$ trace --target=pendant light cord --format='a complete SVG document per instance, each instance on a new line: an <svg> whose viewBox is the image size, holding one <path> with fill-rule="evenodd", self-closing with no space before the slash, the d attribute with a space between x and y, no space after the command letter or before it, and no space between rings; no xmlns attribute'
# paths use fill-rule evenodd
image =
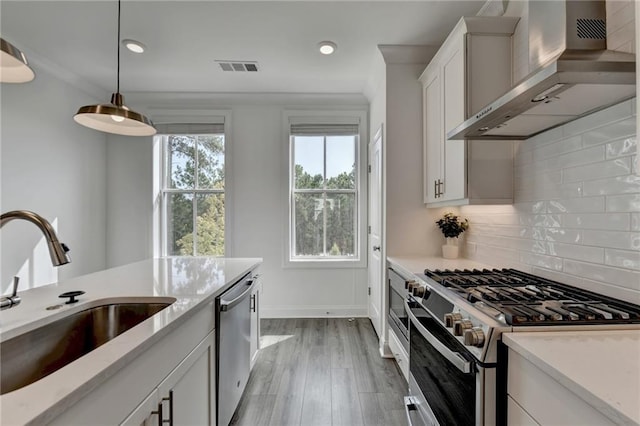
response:
<svg viewBox="0 0 640 426"><path fill-rule="evenodd" d="M117 89L116 93L120 93L119 89L120 77L120 31L121 9L121 2L122 1L118 0L118 16L117 39Z"/></svg>

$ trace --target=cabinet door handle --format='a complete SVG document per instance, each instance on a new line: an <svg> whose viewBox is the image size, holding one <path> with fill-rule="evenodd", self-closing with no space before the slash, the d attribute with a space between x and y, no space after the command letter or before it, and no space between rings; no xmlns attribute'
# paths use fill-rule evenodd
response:
<svg viewBox="0 0 640 426"><path fill-rule="evenodd" d="M444 182L439 179L437 181L437 188L436 193L437 191L437 196L439 197L443 195L442 187L444 183Z"/></svg>
<svg viewBox="0 0 640 426"><path fill-rule="evenodd" d="M256 295L254 294L250 296L252 297L251 298L250 311L255 313L256 311Z"/></svg>
<svg viewBox="0 0 640 426"><path fill-rule="evenodd" d="M169 426L173 426L174 424L173 411L173 390L169 390L169 395L168 399L167 397L162 398L162 401L169 401L169 419L167 420L163 420L163 423L169 423Z"/></svg>
<svg viewBox="0 0 640 426"><path fill-rule="evenodd" d="M158 409L157 411L153 411L151 412L152 416L154 414L158 415L158 426L163 426L164 419L163 418L163 404L161 401L158 405Z"/></svg>
<svg viewBox="0 0 640 426"><path fill-rule="evenodd" d="M438 193L438 181L436 180L434 180L434 198L438 198L439 194Z"/></svg>

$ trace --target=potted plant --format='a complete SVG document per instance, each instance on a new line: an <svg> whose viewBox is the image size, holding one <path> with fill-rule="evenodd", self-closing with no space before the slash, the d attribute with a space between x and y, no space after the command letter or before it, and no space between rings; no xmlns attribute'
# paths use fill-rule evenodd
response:
<svg viewBox="0 0 640 426"><path fill-rule="evenodd" d="M436 222L446 239L446 244L442 246L443 257L450 259L457 258L459 250L458 245L458 238L469 226L468 218L462 220L457 216L450 212L448 212L440 219Z"/></svg>

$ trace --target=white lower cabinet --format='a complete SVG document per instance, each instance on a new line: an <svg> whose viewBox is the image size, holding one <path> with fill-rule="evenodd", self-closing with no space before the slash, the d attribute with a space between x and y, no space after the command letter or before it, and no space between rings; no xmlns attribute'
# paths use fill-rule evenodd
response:
<svg viewBox="0 0 640 426"><path fill-rule="evenodd" d="M215 424L215 383L214 379L215 353L215 332L211 332L166 378L121 424L121 426L145 426L164 423L183 425L210 425Z"/></svg>
<svg viewBox="0 0 640 426"><path fill-rule="evenodd" d="M507 384L509 425L563 425L600 426L613 425L614 423L577 395L532 363L512 349L509 349L508 375Z"/></svg>
<svg viewBox="0 0 640 426"><path fill-rule="evenodd" d="M216 413L215 406L215 332L211 332L189 355L158 387L160 402L163 406L163 420L169 420L169 424L186 425L210 425L215 424Z"/></svg>

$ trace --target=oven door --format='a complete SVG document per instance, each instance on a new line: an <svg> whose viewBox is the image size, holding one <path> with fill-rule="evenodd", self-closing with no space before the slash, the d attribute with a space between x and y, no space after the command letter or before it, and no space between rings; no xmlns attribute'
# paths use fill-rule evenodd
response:
<svg viewBox="0 0 640 426"><path fill-rule="evenodd" d="M481 389L481 383L478 383L479 371L473 357L456 338L452 335L420 304L410 297L404 303L410 319L409 331L410 341L410 353L409 360L411 377L409 385L413 408L418 411L425 424L430 425L475 425L482 424L482 406L477 389Z"/></svg>

